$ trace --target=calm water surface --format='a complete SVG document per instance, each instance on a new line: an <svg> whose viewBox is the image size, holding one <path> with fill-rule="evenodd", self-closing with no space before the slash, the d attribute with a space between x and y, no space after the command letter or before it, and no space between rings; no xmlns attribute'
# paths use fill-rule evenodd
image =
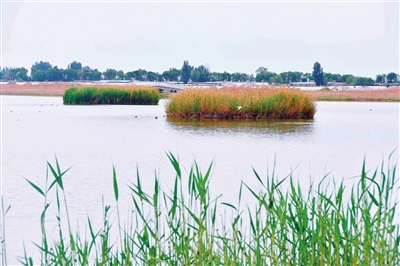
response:
<svg viewBox="0 0 400 266"><path fill-rule="evenodd" d="M112 165L115 165L120 186L120 211L127 215L132 206L128 185L135 181L137 167L142 178L144 189L151 192L155 173L165 191L172 189L175 176L165 152L170 151L178 157L186 174L195 159L204 171L214 161L211 183L212 195L223 195L222 200L236 205L241 180L254 187L259 187L251 168L254 167L264 179L273 169L276 160L275 173L280 180L290 173L305 186L312 180L319 180L324 174L331 173L332 178L346 182L354 182L350 178L360 174L363 161L366 157L367 169L374 170L394 149L393 162L399 162L399 103L318 102L314 120L282 121L202 121L170 120L164 117L165 104L162 100L158 106L63 106L61 97L2 96L2 188L5 204L12 206L6 217L7 260L11 263L16 263L15 256L22 255L24 241L29 255L38 257L32 242L40 243L40 216L43 206L43 198L24 179L29 179L41 187L45 186L46 162L54 163L56 154L63 171L72 166L65 176L64 183L72 222L81 224L81 232L85 231L84 226L87 216L91 217L96 228L101 228L102 196L107 204L115 208L112 185ZM50 197L51 205L48 216L48 224L55 226L55 197Z"/></svg>

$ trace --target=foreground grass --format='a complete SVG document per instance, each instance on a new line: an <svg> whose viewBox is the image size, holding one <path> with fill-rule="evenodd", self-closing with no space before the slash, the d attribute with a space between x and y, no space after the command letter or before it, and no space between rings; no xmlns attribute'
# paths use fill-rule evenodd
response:
<svg viewBox="0 0 400 266"><path fill-rule="evenodd" d="M261 88L239 88L233 87L218 89L213 88L207 89L187 89L171 96L168 104L166 110L168 117L186 118L247 119L304 119L313 118L315 111L315 107L312 97L298 89L265 87Z"/></svg>
<svg viewBox="0 0 400 266"><path fill-rule="evenodd" d="M128 88L90 87L76 88L78 87L72 87L66 90L63 96L63 100L64 104L118 104L122 105L126 104L135 105L157 105L160 98L160 94L158 89L152 87L136 86L137 87Z"/></svg>
<svg viewBox="0 0 400 266"><path fill-rule="evenodd" d="M400 265L400 226L396 220L398 203L396 196L399 191L398 176L396 172L396 165L384 166L372 173L367 173L363 164L357 184L348 191L342 183L333 182L329 188L326 182L331 181L326 175L318 185L311 184L308 191L303 192L291 176L279 181L272 175L263 180L253 168L254 175L263 189L257 190L243 183L240 187L238 194L238 206L225 202L218 202L219 197L211 199L209 185L212 162L204 174L195 162L188 175L184 177L179 163L173 154L166 153L176 173L173 188L167 192L161 189L157 176L154 178L154 191L143 191L139 172L136 180L130 185L134 218L130 221L121 222L119 212L119 188L116 172L113 167L112 183L116 204L118 240L112 244L111 227L110 206L104 206L103 224L102 228L93 228L89 217L87 223L90 233L89 237L78 232L74 233L71 229L63 179L67 171L61 171L58 161L53 165L48 162L48 169L55 179L43 189L29 181L30 185L44 198L44 207L41 218L42 241L36 244L41 253L41 260L37 262L27 254L20 258L20 262L25 265L39 264L44 265ZM51 239L46 224L46 211L51 201L47 196L50 190L56 190L57 218L59 222L59 239ZM257 203L244 209L240 208L242 193L245 189L253 196ZM221 208L232 212L231 220L221 219L218 214ZM287 192L280 189L282 182L289 183ZM68 232L63 231L61 224L68 225Z"/></svg>

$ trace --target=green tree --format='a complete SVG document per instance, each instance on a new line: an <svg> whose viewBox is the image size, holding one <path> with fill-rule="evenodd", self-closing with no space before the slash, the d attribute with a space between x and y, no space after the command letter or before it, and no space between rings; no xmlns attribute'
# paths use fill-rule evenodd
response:
<svg viewBox="0 0 400 266"><path fill-rule="evenodd" d="M225 71L224 71L221 76L222 80L221 78L221 81L231 81L232 79L232 75L229 73Z"/></svg>
<svg viewBox="0 0 400 266"><path fill-rule="evenodd" d="M278 75L280 76L282 81L281 83L285 84L289 84L290 82L289 72L283 72Z"/></svg>
<svg viewBox="0 0 400 266"><path fill-rule="evenodd" d="M210 81L216 82L223 81L230 81L231 79L231 74L225 71L226 72L211 72L210 75Z"/></svg>
<svg viewBox="0 0 400 266"><path fill-rule="evenodd" d="M362 77L357 77L354 83L355 85L360 86L369 86L374 85L374 80L372 78Z"/></svg>
<svg viewBox="0 0 400 266"><path fill-rule="evenodd" d="M64 81L69 81L67 82L71 81L79 79L78 78L78 71L71 68L67 68L69 69L64 70L63 74L64 78Z"/></svg>
<svg viewBox="0 0 400 266"><path fill-rule="evenodd" d="M78 71L82 70L82 64L80 62L74 61L68 65L68 69L72 69Z"/></svg>
<svg viewBox="0 0 400 266"><path fill-rule="evenodd" d="M280 74L275 76L274 76L270 78L270 82L272 83L279 84L283 84L283 80L281 75Z"/></svg>
<svg viewBox="0 0 400 266"><path fill-rule="evenodd" d="M18 81L28 81L29 79L28 74L27 76L28 70L26 68L22 67L20 68L16 68L15 79Z"/></svg>
<svg viewBox="0 0 400 266"><path fill-rule="evenodd" d="M264 74L268 72L268 68L261 66L255 71L257 75L258 74Z"/></svg>
<svg viewBox="0 0 400 266"><path fill-rule="evenodd" d="M162 79L162 75L158 74L160 73L150 71L148 72L147 73L147 80L150 81L160 81Z"/></svg>
<svg viewBox="0 0 400 266"><path fill-rule="evenodd" d="M193 82L206 82L210 81L210 73L209 68L203 65L200 65L200 66L193 69L192 70L190 74L190 77Z"/></svg>
<svg viewBox="0 0 400 266"><path fill-rule="evenodd" d="M182 75L181 76L181 81L185 84L187 84L189 81L191 76L191 72L193 68L193 67L189 65L188 60L184 61L181 71Z"/></svg>
<svg viewBox="0 0 400 266"><path fill-rule="evenodd" d="M163 78L168 81L178 81L180 79L181 75L181 70L175 68L171 68L168 70L163 72L162 75Z"/></svg>
<svg viewBox="0 0 400 266"><path fill-rule="evenodd" d="M51 68L46 71L46 79L49 81L62 81L64 78L64 74L62 69L58 69L57 66Z"/></svg>
<svg viewBox="0 0 400 266"><path fill-rule="evenodd" d="M21 82L22 81L28 81L29 79L28 74L27 76L28 71L26 68L22 67L12 68L6 67L2 69L1 72L2 77L0 79L17 81Z"/></svg>
<svg viewBox="0 0 400 266"><path fill-rule="evenodd" d="M255 78L253 74L252 73L249 77L249 81L252 82L256 81L255 80Z"/></svg>
<svg viewBox="0 0 400 266"><path fill-rule="evenodd" d="M100 80L101 78L101 72L96 69L90 72L90 76L89 79L92 80Z"/></svg>
<svg viewBox="0 0 400 266"><path fill-rule="evenodd" d="M122 70L118 70L120 71L117 71L117 75L116 73L117 79L121 80L125 79L125 75L123 71Z"/></svg>
<svg viewBox="0 0 400 266"><path fill-rule="evenodd" d="M244 82L249 80L249 75L245 73L241 73L237 72L232 74L232 81L240 82Z"/></svg>
<svg viewBox="0 0 400 266"><path fill-rule="evenodd" d="M113 69L107 69L104 73L103 71L104 78L107 80L112 80L116 78L117 74L117 70Z"/></svg>
<svg viewBox="0 0 400 266"><path fill-rule="evenodd" d="M313 80L313 78L311 74L312 73L304 73L303 76L302 81L307 82Z"/></svg>
<svg viewBox="0 0 400 266"><path fill-rule="evenodd" d="M32 77L33 82L34 81L38 81L42 82L46 80L47 76L45 71L41 70L36 70L38 71L35 71Z"/></svg>
<svg viewBox="0 0 400 266"><path fill-rule="evenodd" d="M314 65L312 74L314 78L314 80L317 86L323 85L323 81L324 81L323 77L324 77L323 69L320 64L321 63L315 62Z"/></svg>
<svg viewBox="0 0 400 266"><path fill-rule="evenodd" d="M288 75L289 82L300 82L303 75L303 73L301 72L296 72L298 71L294 72L290 71L289 70Z"/></svg>
<svg viewBox="0 0 400 266"><path fill-rule="evenodd" d="M355 85L355 77L352 75L343 75L346 77L345 82L347 84L351 85Z"/></svg>
<svg viewBox="0 0 400 266"><path fill-rule="evenodd" d="M34 63L36 64L32 65L31 70L31 76L35 75L34 74L37 70L41 70L46 72L48 69L52 68L52 66L49 62L45 62L41 61L40 62L36 62Z"/></svg>
<svg viewBox="0 0 400 266"><path fill-rule="evenodd" d="M385 83L386 78L386 74L378 74L377 76L376 74L376 79L375 79L377 83Z"/></svg>
<svg viewBox="0 0 400 266"><path fill-rule="evenodd" d="M341 82L342 80L342 76L340 74L336 74L325 72L324 74L324 78L325 78L327 82Z"/></svg>
<svg viewBox="0 0 400 266"><path fill-rule="evenodd" d="M126 73L126 76L132 79L134 79L140 81L145 81L147 77L147 71L143 69L137 69L139 70L131 71Z"/></svg>
<svg viewBox="0 0 400 266"><path fill-rule="evenodd" d="M275 77L277 74L273 72L267 72L263 73L258 73L255 78L255 81L258 82L272 82L271 78Z"/></svg>
<svg viewBox="0 0 400 266"><path fill-rule="evenodd" d="M397 73L392 72L388 73L386 77L387 79L387 83L394 83L398 81L398 75L396 74Z"/></svg>

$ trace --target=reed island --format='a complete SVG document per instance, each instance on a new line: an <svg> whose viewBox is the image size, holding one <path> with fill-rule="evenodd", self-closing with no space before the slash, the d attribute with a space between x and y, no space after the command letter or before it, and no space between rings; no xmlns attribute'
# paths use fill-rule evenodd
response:
<svg viewBox="0 0 400 266"><path fill-rule="evenodd" d="M76 87L72 87L66 90L63 95L63 100L64 104L77 105L107 104L130 105L157 105L160 98L160 94L158 89L154 87L140 86L128 86L119 88L105 87L84 87L80 88Z"/></svg>
<svg viewBox="0 0 400 266"><path fill-rule="evenodd" d="M173 118L221 119L312 119L316 110L312 96L300 90L287 87L263 87L259 88L241 87L227 87L218 89L214 88L193 88L184 90L176 94L171 95L167 104L166 111L168 117Z"/></svg>

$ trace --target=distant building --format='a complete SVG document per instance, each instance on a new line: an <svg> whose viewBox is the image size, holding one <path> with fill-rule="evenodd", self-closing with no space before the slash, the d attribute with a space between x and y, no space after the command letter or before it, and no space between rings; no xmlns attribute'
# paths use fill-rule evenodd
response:
<svg viewBox="0 0 400 266"><path fill-rule="evenodd" d="M309 87L316 86L316 83L313 81L309 82L292 82L291 81L290 86L299 87Z"/></svg>
<svg viewBox="0 0 400 266"><path fill-rule="evenodd" d="M344 82L328 82L328 84L326 85L331 86L344 86L347 84Z"/></svg>

